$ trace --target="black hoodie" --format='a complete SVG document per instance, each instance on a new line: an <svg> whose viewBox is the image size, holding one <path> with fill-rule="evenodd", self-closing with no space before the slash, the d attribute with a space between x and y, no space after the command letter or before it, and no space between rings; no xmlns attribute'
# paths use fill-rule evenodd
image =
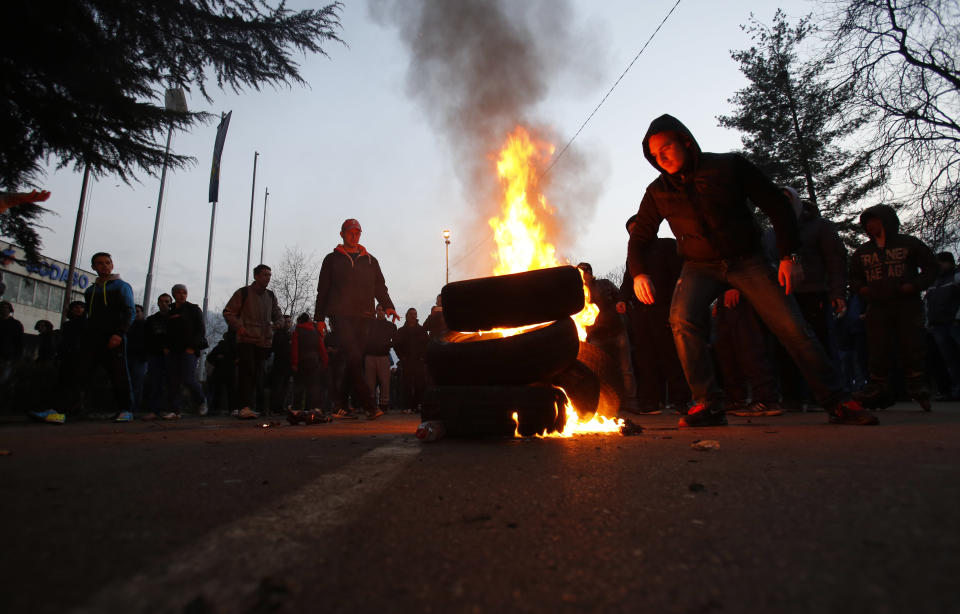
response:
<svg viewBox="0 0 960 614"><path fill-rule="evenodd" d="M643 151L650 164L661 173L648 187L639 207L634 228L628 245L628 265L630 275L649 274L645 256L645 247L657 237L657 231L663 219L667 220L677 240L680 254L688 261L705 262L762 254L760 229L754 218L749 202L758 207L770 218L776 233L781 257L793 252L800 246L795 215L787 198L765 175L744 157L736 153L720 154L703 152L687 128L677 119L669 115L662 115L651 123L643 140ZM649 150L649 139L653 134L673 131L690 141L691 163L684 169L672 175L665 173Z"/></svg>
<svg viewBox="0 0 960 614"><path fill-rule="evenodd" d="M931 250L919 239L899 232L900 221L894 209L886 205L877 205L864 210L860 217L860 223L866 230L866 222L871 218L880 218L885 231L885 246L881 249L872 238L855 250L850 263L850 275L851 291L859 293L865 286L868 290L866 298L871 300L893 298L899 296L918 296L933 281L939 268ZM914 286L911 292L905 293L902 288L905 283Z"/></svg>

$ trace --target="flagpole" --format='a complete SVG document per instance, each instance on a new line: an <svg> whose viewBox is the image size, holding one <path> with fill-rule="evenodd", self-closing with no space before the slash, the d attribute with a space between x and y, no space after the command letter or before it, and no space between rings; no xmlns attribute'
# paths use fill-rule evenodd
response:
<svg viewBox="0 0 960 614"><path fill-rule="evenodd" d="M160 181L159 193L156 210L155 223L153 231L152 240L144 291L143 302L144 313L149 314L150 310L151 302L150 303L153 278L153 272L160 225L164 191L172 135L173 123L171 121L168 127L168 134Z"/></svg>
<svg viewBox="0 0 960 614"><path fill-rule="evenodd" d="M263 219L261 241L260 263L264 263L264 251L265 235L267 215L267 211L268 197L269 193L268 188L265 188L264 206Z"/></svg>
<svg viewBox="0 0 960 614"><path fill-rule="evenodd" d="M165 183L169 159L173 126L172 117L169 124L161 175L155 222L153 233L143 300L143 307L146 314L150 314L153 275L161 216ZM165 110L174 112L187 113L185 94L181 88L167 89L165 96Z"/></svg>
<svg viewBox="0 0 960 614"><path fill-rule="evenodd" d="M66 319L72 297L73 282L75 274L78 255L80 237L82 229L86 197L90 171L90 166L86 163L83 175L80 198L78 208L71 252L66 281L64 298L62 307L60 324L61 330Z"/></svg>
<svg viewBox="0 0 960 614"><path fill-rule="evenodd" d="M209 297L212 257L212 251L214 235L216 208L219 198L219 180L221 155L232 111L221 115L221 121L218 127L217 136L215 143L211 173L208 202L212 203L211 218L204 289L203 308L204 321L206 321L209 305Z"/></svg>
<svg viewBox="0 0 960 614"><path fill-rule="evenodd" d="M214 235L215 221L217 202L212 202L211 219L208 246L207 260L205 278L203 305L204 322L208 311L209 291L211 273L212 251Z"/></svg>
<svg viewBox="0 0 960 614"><path fill-rule="evenodd" d="M248 244L245 275L245 285L249 285L250 281L250 262L252 243L252 232L254 212L254 205L256 178L257 161L259 154L256 150L255 152L252 182L251 195L250 216L248 236Z"/></svg>

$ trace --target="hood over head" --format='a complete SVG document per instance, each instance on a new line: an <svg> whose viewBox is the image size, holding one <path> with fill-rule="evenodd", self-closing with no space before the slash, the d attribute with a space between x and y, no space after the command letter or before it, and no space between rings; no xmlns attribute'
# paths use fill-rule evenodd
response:
<svg viewBox="0 0 960 614"><path fill-rule="evenodd" d="M860 226L866 231L866 222L871 218L879 218L883 225L887 238L892 237L899 234L900 220L894 208L888 205L880 204L865 209L861 214L860 219Z"/></svg>
<svg viewBox="0 0 960 614"><path fill-rule="evenodd" d="M652 121L643 139L642 144L644 155L650 164L661 173L667 174L657 163L649 148L649 140L652 135L663 132L674 132L678 134L683 138L689 140L691 145L694 160L696 160L701 152L700 146L694 138L692 134L682 122L669 114L664 114Z"/></svg>

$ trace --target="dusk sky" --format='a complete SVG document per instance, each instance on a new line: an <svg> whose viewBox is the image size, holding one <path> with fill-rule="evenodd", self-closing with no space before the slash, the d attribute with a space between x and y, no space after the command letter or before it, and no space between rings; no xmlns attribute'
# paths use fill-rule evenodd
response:
<svg viewBox="0 0 960 614"><path fill-rule="evenodd" d="M344 218L358 218L364 228L361 243L378 258L398 311L417 306L422 320L444 282L443 228L451 230L450 280L491 274L493 245L486 219L497 213L492 143L501 144L507 133L478 121L450 122L451 107L464 102L455 93L470 71L455 67L442 75L451 81L448 96L443 81L424 84L407 39L421 44L424 38L392 15L393 2L346 2L341 15L343 45L326 43L328 56L301 57L302 73L310 86L236 93L211 89L212 105L195 90L187 95L191 110L234 111L223 155L209 305L219 308L244 280L254 151L260 151L256 181L252 265L259 261L264 190L269 189L264 262L276 267L286 246L296 246L319 261L339 242L339 227ZM625 259L627 236L624 225L656 173L642 156L641 139L651 119L667 112L686 122L704 150L723 151L739 148L739 134L719 127L715 116L729 112L728 98L746 83L728 52L750 45L741 27L752 12L768 23L779 5L793 21L816 6L809 2L683 0L661 31L551 173L546 192L564 228L557 250L569 262L590 261L598 275L621 267ZM530 91L519 97L515 123L545 128L558 150L574 134L674 4L674 0L571 2L566 17L557 2L529 3L504 0L506 18L517 28L535 59ZM153 297L178 282L188 285L191 301L202 303L210 214L206 191L217 121L173 136L173 150L198 159L194 168L168 172ZM92 182L79 265L88 269L90 255L99 250L113 253L116 269L142 297L160 180L144 174L131 186L110 175ZM45 256L68 260L82 177L71 169L53 171L42 184L52 192L42 235ZM491 73L509 64L501 47ZM531 7L548 6L556 24ZM527 76L515 77L512 87L527 88ZM291 8L310 6L309 2L291 2Z"/></svg>

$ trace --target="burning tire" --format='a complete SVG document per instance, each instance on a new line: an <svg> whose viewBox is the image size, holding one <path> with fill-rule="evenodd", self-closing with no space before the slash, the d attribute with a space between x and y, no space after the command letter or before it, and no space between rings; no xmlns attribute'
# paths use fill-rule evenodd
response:
<svg viewBox="0 0 960 614"><path fill-rule="evenodd" d="M570 367L577 360L580 344L575 324L571 318L565 316L551 325L509 337L449 343L432 343L428 346L426 360L434 381L440 385L523 385L546 380Z"/></svg>
<svg viewBox="0 0 960 614"><path fill-rule="evenodd" d="M572 265L505 275L473 279L447 284L441 291L445 320L449 329L457 331L477 331L498 328L510 328L558 320L577 313L584 308L584 297L582 281L579 271Z"/></svg>
<svg viewBox="0 0 960 614"><path fill-rule="evenodd" d="M566 422L564 407L566 399L562 392L551 386L540 385L536 386L440 386L427 389L422 415L424 420L443 420L447 435L469 437L495 436L512 437L517 430L522 436L530 436L562 430ZM517 423L511 417L515 411L518 415Z"/></svg>
<svg viewBox="0 0 960 614"><path fill-rule="evenodd" d="M582 419L590 419L596 413L609 418L616 417L624 394L621 375L615 361L607 354L593 345L581 342L576 362L565 370L546 380L549 383L563 389L570 399Z"/></svg>

